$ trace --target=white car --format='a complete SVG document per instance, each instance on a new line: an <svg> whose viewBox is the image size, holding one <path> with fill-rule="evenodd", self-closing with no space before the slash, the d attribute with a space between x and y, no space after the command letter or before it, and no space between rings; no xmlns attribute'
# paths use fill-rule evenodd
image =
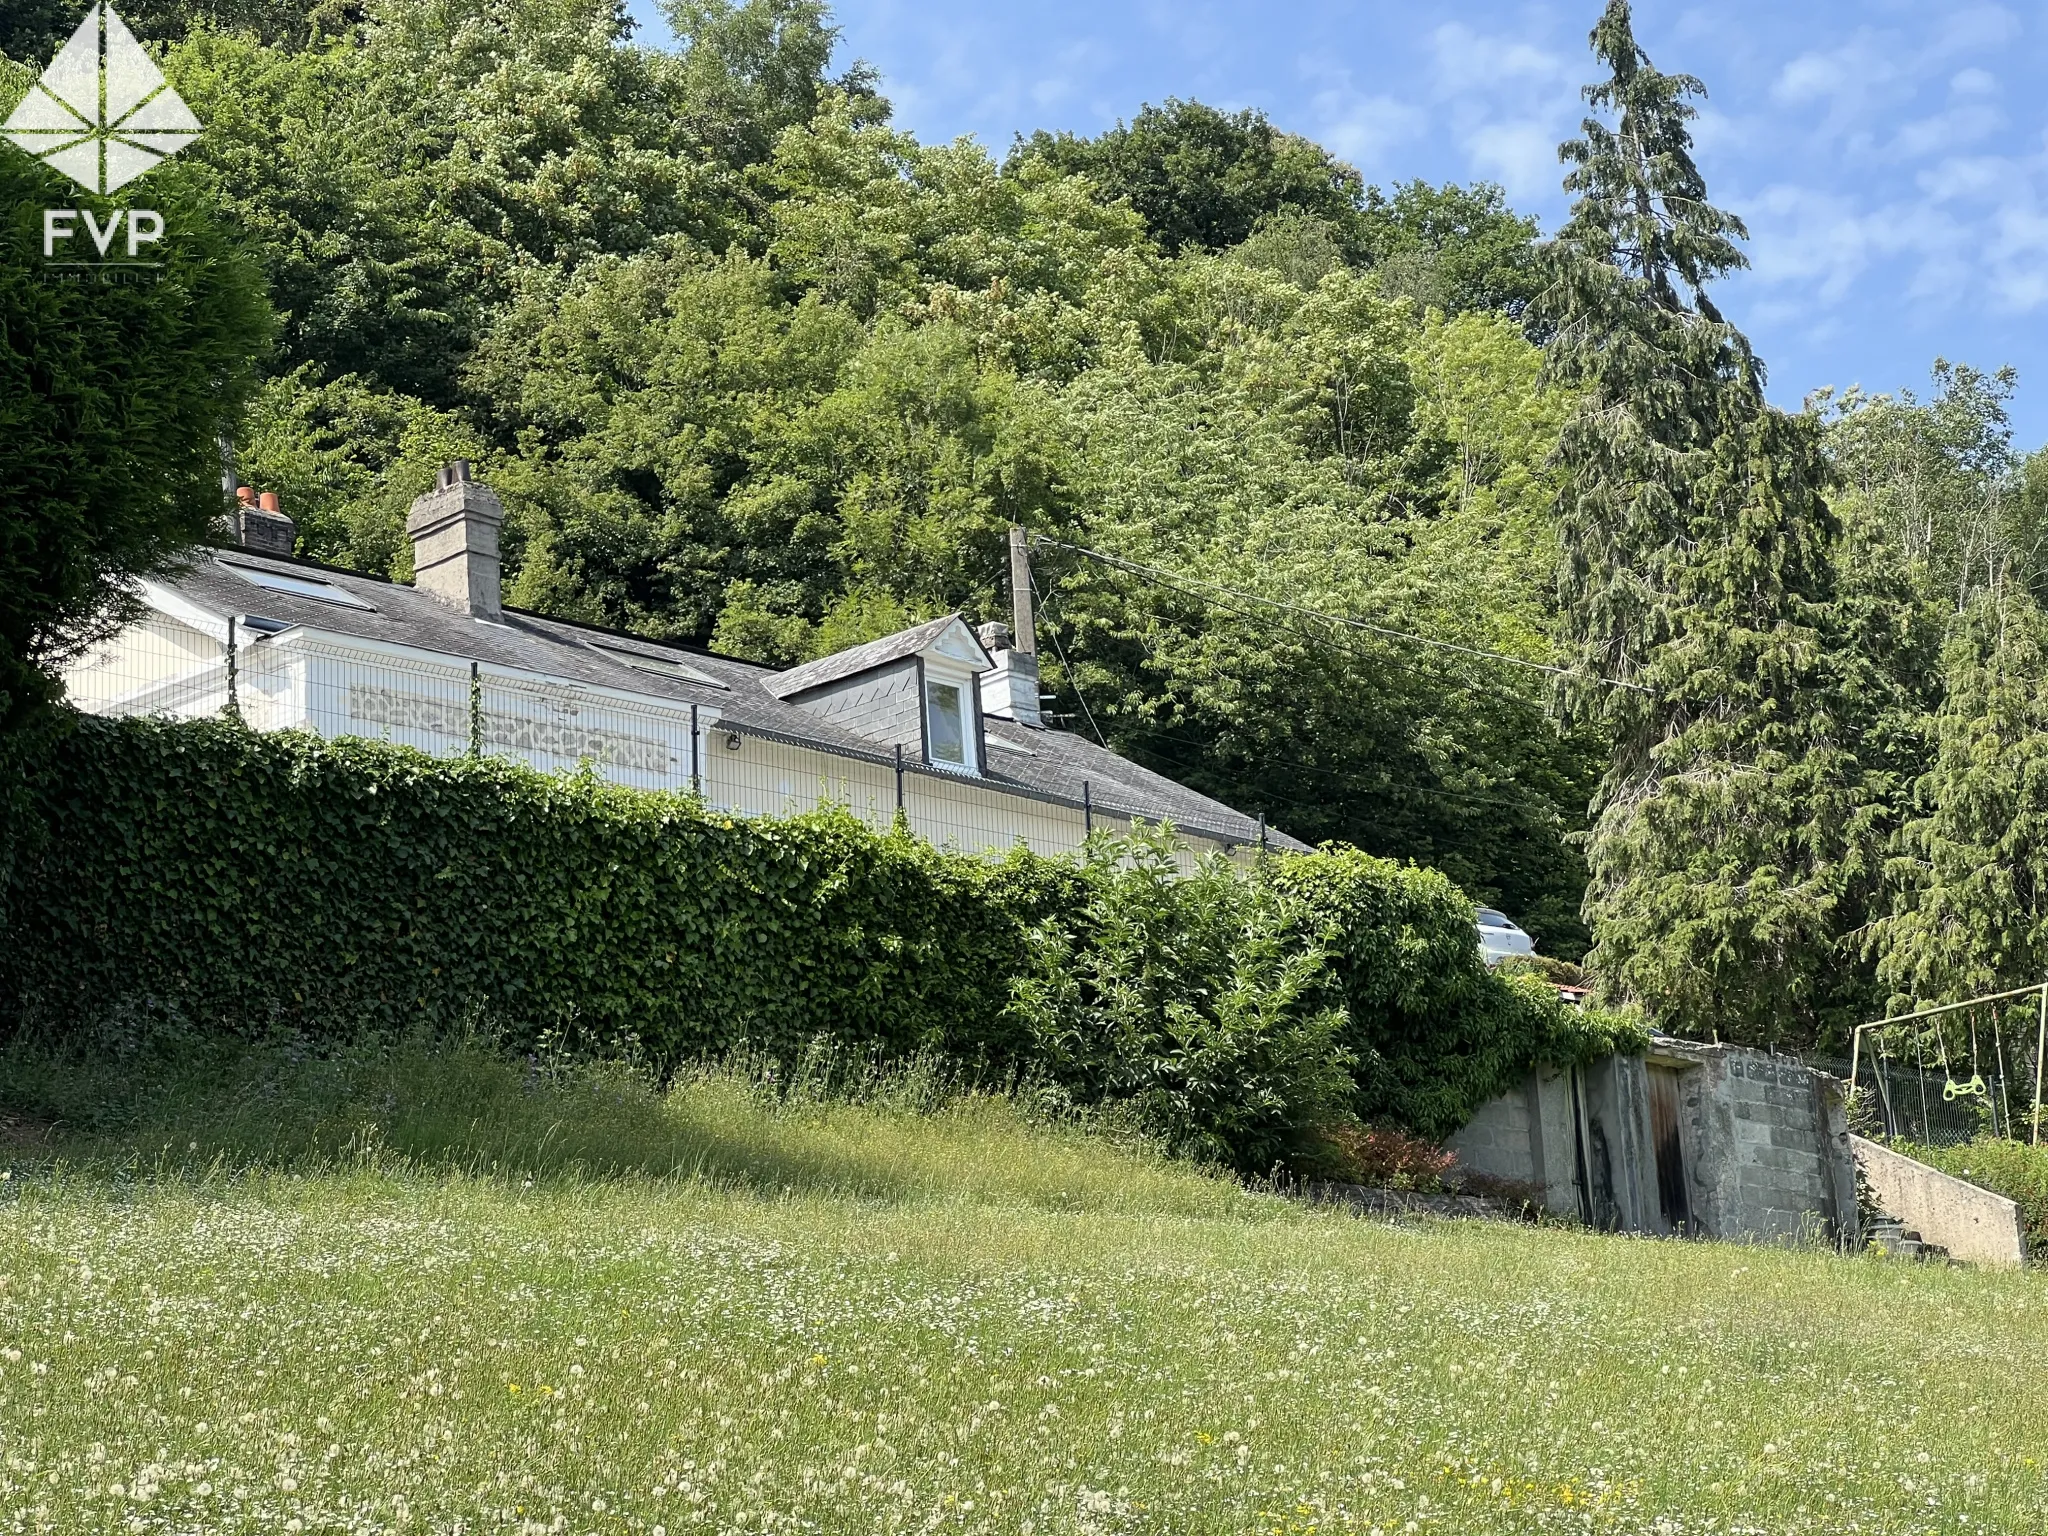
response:
<svg viewBox="0 0 2048 1536"><path fill-rule="evenodd" d="M1478 941L1483 961L1490 967L1511 956L1534 954L1535 944L1531 937L1504 914L1495 909L1477 908L1476 915Z"/></svg>

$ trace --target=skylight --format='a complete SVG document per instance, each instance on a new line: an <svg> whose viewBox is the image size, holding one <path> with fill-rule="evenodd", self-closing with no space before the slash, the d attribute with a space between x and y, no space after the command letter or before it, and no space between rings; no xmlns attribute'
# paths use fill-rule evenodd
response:
<svg viewBox="0 0 2048 1536"><path fill-rule="evenodd" d="M650 673L726 690L726 684L676 659L648 654L600 642L591 642L591 646L613 661Z"/></svg>
<svg viewBox="0 0 2048 1536"><path fill-rule="evenodd" d="M373 611L373 605L335 584L314 578L266 570L223 561L222 566L242 579L260 587L279 593L332 604Z"/></svg>

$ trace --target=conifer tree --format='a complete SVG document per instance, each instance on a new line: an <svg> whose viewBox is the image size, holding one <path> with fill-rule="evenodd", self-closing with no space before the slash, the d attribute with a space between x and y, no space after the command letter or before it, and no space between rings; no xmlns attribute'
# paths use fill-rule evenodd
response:
<svg viewBox="0 0 2048 1536"><path fill-rule="evenodd" d="M1914 814L1897 833L1885 871L1893 896L1893 910L1872 926L1880 979L1901 999L1954 999L2037 981L2048 964L2048 617L2024 591L1995 588L1973 598L1952 625L1942 656L1943 697L1932 718L1935 760L1914 787Z"/></svg>
<svg viewBox="0 0 2048 1536"><path fill-rule="evenodd" d="M1596 943L1589 960L1610 996L1641 1001L1664 1029L1760 1041L1809 1036L1830 960L1840 837L1852 814L1853 762L1837 739L1824 672L1834 523L1822 496L1827 474L1816 421L1775 411L1763 398L1764 367L1708 296L1711 281L1743 266L1741 221L1713 206L1691 152L1691 98L1704 93L1698 79L1657 71L1635 39L1627 0L1611 0L1590 39L1610 76L1584 92L1597 114L1561 150L1573 213L1545 253L1547 285L1534 306L1552 376L1581 395L1559 443L1562 648L1574 669L1555 699L1566 720L1607 732L1611 762L1592 806L1585 916Z"/></svg>

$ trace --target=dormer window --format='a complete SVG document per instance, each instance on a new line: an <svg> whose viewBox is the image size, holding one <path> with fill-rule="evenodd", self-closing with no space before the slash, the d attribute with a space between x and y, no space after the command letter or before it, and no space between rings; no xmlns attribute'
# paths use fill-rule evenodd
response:
<svg viewBox="0 0 2048 1536"><path fill-rule="evenodd" d="M985 772L980 678L994 666L975 633L956 613L790 669L764 684L771 695L886 749L901 748L914 764L977 777Z"/></svg>
<svg viewBox="0 0 2048 1536"><path fill-rule="evenodd" d="M969 766L967 739L968 727L963 689L957 684L931 680L926 682L927 738L930 757L935 764L965 768Z"/></svg>

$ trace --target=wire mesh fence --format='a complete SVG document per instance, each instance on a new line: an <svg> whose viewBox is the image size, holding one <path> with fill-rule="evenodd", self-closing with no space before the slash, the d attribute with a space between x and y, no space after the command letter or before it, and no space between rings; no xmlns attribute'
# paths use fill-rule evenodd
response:
<svg viewBox="0 0 2048 1536"><path fill-rule="evenodd" d="M1943 1146L1989 1137L2031 1141L2048 1129L2041 1105L2042 987L1944 1007L1902 1020L1864 1026L1855 1056L1837 1068L1841 1076L1854 1078L1854 1119L1863 1135Z"/></svg>
<svg viewBox="0 0 2048 1536"><path fill-rule="evenodd" d="M544 772L592 771L630 787L695 792L712 808L742 815L790 815L836 805L881 831L902 821L933 845L969 852L1000 852L1020 844L1046 854L1072 852L1092 833L1172 820L1168 808L1082 781L1077 796L1049 793L924 763L917 754L808 740L728 717L723 702L695 704L246 616L223 619L196 609L176 615L155 610L71 659L64 675L70 701L88 713L186 719L226 716L262 731L300 729L331 739L357 737L403 745L443 758L473 755L504 757ZM1176 856L1185 868L1209 851L1245 846L1244 838L1183 824Z"/></svg>

